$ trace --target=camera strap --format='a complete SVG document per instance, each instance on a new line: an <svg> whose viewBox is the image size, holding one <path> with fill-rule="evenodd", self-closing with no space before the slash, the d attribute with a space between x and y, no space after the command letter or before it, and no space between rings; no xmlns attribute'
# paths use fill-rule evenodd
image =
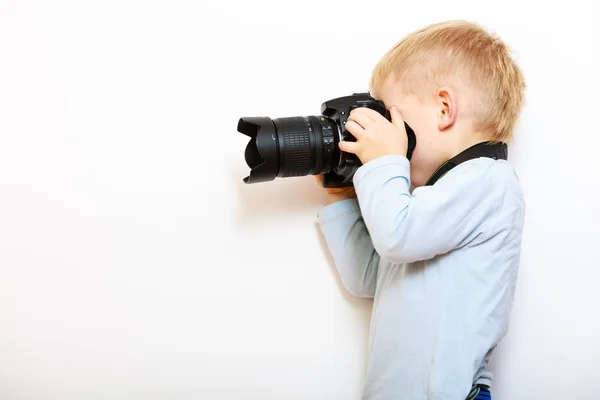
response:
<svg viewBox="0 0 600 400"><path fill-rule="evenodd" d="M426 186L434 185L435 183L452 169L458 165L469 160L483 157L506 160L508 155L508 147L506 143L500 142L492 143L494 142L481 142L465 150L441 165L429 179L425 185Z"/></svg>

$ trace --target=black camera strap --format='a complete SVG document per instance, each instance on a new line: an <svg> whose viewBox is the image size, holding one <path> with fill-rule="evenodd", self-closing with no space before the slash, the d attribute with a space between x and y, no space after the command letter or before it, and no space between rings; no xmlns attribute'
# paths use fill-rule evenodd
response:
<svg viewBox="0 0 600 400"><path fill-rule="evenodd" d="M491 142L482 142L470 147L444 163L438 168L434 174L430 177L425 186L429 186L434 184L452 169L458 165L469 160L484 157L507 160L508 152L508 147L506 143L500 142L495 143Z"/></svg>

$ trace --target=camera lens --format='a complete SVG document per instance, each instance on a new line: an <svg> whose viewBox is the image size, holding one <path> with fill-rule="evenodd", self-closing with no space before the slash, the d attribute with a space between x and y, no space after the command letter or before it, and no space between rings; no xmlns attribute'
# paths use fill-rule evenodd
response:
<svg viewBox="0 0 600 400"><path fill-rule="evenodd" d="M251 170L250 175L243 180L247 183L270 181L278 177L295 177L321 174L331 171L335 158L340 152L336 151L338 140L338 129L335 121L325 117L317 116L306 116L304 117L292 117L273 119L266 117L259 117L241 118L238 123L238 131L250 137L245 154L246 161Z"/></svg>

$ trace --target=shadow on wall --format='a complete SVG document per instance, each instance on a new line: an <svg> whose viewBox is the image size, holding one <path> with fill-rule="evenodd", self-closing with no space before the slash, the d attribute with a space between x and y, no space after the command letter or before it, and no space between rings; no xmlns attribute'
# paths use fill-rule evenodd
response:
<svg viewBox="0 0 600 400"><path fill-rule="evenodd" d="M246 228L252 226L268 224L271 219L288 219L292 221L301 218L309 218L316 219L316 212L325 204L326 194L321 188L313 176L276 179L270 182L246 185L242 180L248 173L247 169L241 168L234 171L233 180L236 184L237 195L240 200L235 221L238 228ZM316 221L314 227L318 237L323 257L328 262L330 271L333 275L341 294L353 308L360 309L365 319L365 326L368 326L372 304L372 299L364 299L351 296L343 286L324 237Z"/></svg>

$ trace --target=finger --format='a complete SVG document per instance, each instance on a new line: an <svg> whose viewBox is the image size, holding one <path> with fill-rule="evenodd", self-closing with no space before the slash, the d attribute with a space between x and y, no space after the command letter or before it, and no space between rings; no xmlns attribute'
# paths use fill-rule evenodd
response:
<svg viewBox="0 0 600 400"><path fill-rule="evenodd" d="M365 113L361 112L354 112L352 113L351 113L348 119L349 121L353 121L357 123L365 129L367 129L375 123L375 121L369 116Z"/></svg>
<svg viewBox="0 0 600 400"><path fill-rule="evenodd" d="M368 116L371 120L375 122L379 122L386 119L385 118L384 116L378 112L372 109L365 107L358 107L353 110L350 115L354 113L360 114Z"/></svg>
<svg viewBox="0 0 600 400"><path fill-rule="evenodd" d="M340 149L344 152L355 154L359 153L361 149L361 146L358 142L341 141L338 145Z"/></svg>
<svg viewBox="0 0 600 400"><path fill-rule="evenodd" d="M395 105L390 109L391 121L400 131L404 132L405 130L404 121L401 114L399 110Z"/></svg>
<svg viewBox="0 0 600 400"><path fill-rule="evenodd" d="M360 140L360 138L364 137L365 131L363 127L353 120L349 119L346 124L345 126L347 131L351 133L358 140Z"/></svg>

